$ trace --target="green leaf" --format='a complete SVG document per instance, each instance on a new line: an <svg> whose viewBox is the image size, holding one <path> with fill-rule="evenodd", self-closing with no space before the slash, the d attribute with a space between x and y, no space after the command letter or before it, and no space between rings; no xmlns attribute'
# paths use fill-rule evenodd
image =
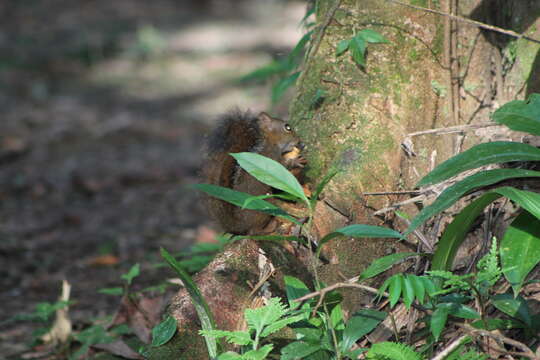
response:
<svg viewBox="0 0 540 360"><path fill-rule="evenodd" d="M540 219L540 194L533 192L521 190L511 187L502 187L492 191L493 193L497 193L504 196L508 198L529 212L537 218Z"/></svg>
<svg viewBox="0 0 540 360"><path fill-rule="evenodd" d="M532 326L532 321L529 309L527 304L525 300L519 295L516 299L510 294L499 294L492 297L492 303L497 309L510 316L518 319L522 321L530 327Z"/></svg>
<svg viewBox="0 0 540 360"><path fill-rule="evenodd" d="M413 288L414 294L419 303L422 304L425 298L426 289L425 288L424 283L420 277L415 275L408 274L407 277L410 281Z"/></svg>
<svg viewBox="0 0 540 360"><path fill-rule="evenodd" d="M137 263L131 267L128 273L121 275L121 278L125 280L129 284L127 285L131 285L133 279L139 275L140 273L140 265Z"/></svg>
<svg viewBox="0 0 540 360"><path fill-rule="evenodd" d="M403 276L400 274L395 274L391 279L389 285L389 299L391 308L393 308L397 303L398 302L402 292L403 286Z"/></svg>
<svg viewBox="0 0 540 360"><path fill-rule="evenodd" d="M326 186L330 181L330 180L340 171L335 169L330 171L330 172L326 174L317 186L311 197L310 201L311 203L311 207L314 208L319 197L322 192Z"/></svg>
<svg viewBox="0 0 540 360"><path fill-rule="evenodd" d="M244 360L245 358L241 355L235 352L231 351L227 351L227 352L220 354L217 359L220 360Z"/></svg>
<svg viewBox="0 0 540 360"><path fill-rule="evenodd" d="M293 301L299 298L310 293L311 292L307 286L299 279L291 276L285 275L284 278L286 292L290 307L297 303Z"/></svg>
<svg viewBox="0 0 540 360"><path fill-rule="evenodd" d="M490 164L518 161L540 161L540 150L530 145L514 142L499 141L487 143L477 145L445 161L439 165L421 180L416 186L420 187L440 182L467 170Z"/></svg>
<svg viewBox="0 0 540 360"><path fill-rule="evenodd" d="M403 235L398 232L394 230L383 227L369 225L359 224L354 224L336 230L330 233L325 236L320 240L319 244L318 255L320 252L321 246L330 240L336 237L341 236L345 236L359 238L403 238Z"/></svg>
<svg viewBox="0 0 540 360"><path fill-rule="evenodd" d="M475 321L471 323L471 327L472 326L479 329L484 329L489 331L498 330L508 330L518 328L522 328L526 327L522 323L512 319L490 318L491 319L479 320Z"/></svg>
<svg viewBox="0 0 540 360"><path fill-rule="evenodd" d="M279 298L270 298L269 303L265 306L253 309L245 309L245 317L248 324L250 328L256 330L256 332L260 334L264 327L275 322L279 319L285 314L286 310L285 306L281 302Z"/></svg>
<svg viewBox="0 0 540 360"><path fill-rule="evenodd" d="M273 344L267 344L255 350L251 350L244 353L242 358L248 360L261 360L266 359L267 355L271 352L273 348Z"/></svg>
<svg viewBox="0 0 540 360"><path fill-rule="evenodd" d="M422 255L418 253L396 253L374 260L361 274L358 280L363 280L371 278L385 271L395 264L409 257L413 256Z"/></svg>
<svg viewBox="0 0 540 360"><path fill-rule="evenodd" d="M437 308L445 308L448 314L457 317L467 319L480 319L481 317L479 313L473 309L465 305L458 303L441 303L437 305Z"/></svg>
<svg viewBox="0 0 540 360"><path fill-rule="evenodd" d="M351 52L353 58L356 63L361 66L365 66L366 65L365 61L365 57L366 43L364 39L358 36L356 36L351 39L349 46L349 48Z"/></svg>
<svg viewBox="0 0 540 360"><path fill-rule="evenodd" d="M195 308L203 330L213 330L215 327L215 323L212 314L208 305L194 282L187 272L183 269L172 255L168 251L161 247L161 255L176 272L183 283L190 296L191 301ZM217 357L217 343L215 338L211 336L204 336L207 347L209 356L213 358Z"/></svg>
<svg viewBox="0 0 540 360"><path fill-rule="evenodd" d="M94 325L90 327L75 335L75 338L80 342L84 344L91 345L101 343L112 343L115 339L107 333L103 326L99 325Z"/></svg>
<svg viewBox="0 0 540 360"><path fill-rule="evenodd" d="M163 345L172 339L177 329L177 322L172 316L168 315L165 320L164 320L152 329L152 346L156 346L155 347Z"/></svg>
<svg viewBox="0 0 540 360"><path fill-rule="evenodd" d="M411 306L415 298L415 294L414 289L411 278L409 276L405 276L403 277L402 278L402 282L403 302L408 310Z"/></svg>
<svg viewBox="0 0 540 360"><path fill-rule="evenodd" d="M461 245L471 227L474 223L478 215L482 213L485 207L495 200L499 198L501 194L491 193L487 193L474 201L462 210L447 227L439 241L433 256L431 267L432 270L451 270L454 258L460 245Z"/></svg>
<svg viewBox="0 0 540 360"><path fill-rule="evenodd" d="M219 186L208 184L196 184L191 186L212 196L228 202L241 208L246 202L246 200L252 197L252 195ZM277 206L263 200L258 199L251 201L246 205L246 209L259 211L286 219L296 224L299 224L299 222L280 208Z"/></svg>
<svg viewBox="0 0 540 360"><path fill-rule="evenodd" d="M293 195L302 200L308 205L309 202L301 186L296 178L282 165L276 161L256 153L246 152L241 153L231 154L237 161L241 167L258 180L272 187Z"/></svg>
<svg viewBox="0 0 540 360"><path fill-rule="evenodd" d="M331 310L330 315L330 319L332 326L335 330L343 330L345 326L344 320L344 316L341 304L338 303L338 304L334 306Z"/></svg>
<svg viewBox="0 0 540 360"><path fill-rule="evenodd" d="M307 43L310 39L313 33L313 31L311 30L302 36L302 37L298 42L295 47L290 53L287 58L287 60L291 66L291 69L295 67L295 61L298 56L302 53Z"/></svg>
<svg viewBox="0 0 540 360"><path fill-rule="evenodd" d="M438 306L432 314L430 324L430 329L436 340L438 340L445 326L447 320L449 308L445 307L440 307Z"/></svg>
<svg viewBox="0 0 540 360"><path fill-rule="evenodd" d="M296 81L300 74L300 72L296 72L291 75L282 79L272 88L272 103L276 103L278 101L288 88L295 84Z"/></svg>
<svg viewBox="0 0 540 360"><path fill-rule="evenodd" d="M367 357L369 359L377 359L406 360L422 360L422 356L418 353L414 351L411 347L401 343L383 342L373 344L368 352Z"/></svg>
<svg viewBox="0 0 540 360"><path fill-rule="evenodd" d="M296 341L287 345L281 349L281 360L290 360L303 359L321 349L321 345L306 342L302 341Z"/></svg>
<svg viewBox="0 0 540 360"><path fill-rule="evenodd" d="M253 340L248 332L244 331L235 331L213 330L200 330L198 334L205 336L210 336L216 338L226 337L227 342L237 345L247 345L253 343Z"/></svg>
<svg viewBox="0 0 540 360"><path fill-rule="evenodd" d="M463 241L478 215L483 212L484 208L502 195L513 201L538 218L540 218L540 194L532 192L520 190L510 187L501 187L485 194L470 204L455 217L451 224L448 225L439 242L432 261L432 270L450 270L457 250Z"/></svg>
<svg viewBox="0 0 540 360"><path fill-rule="evenodd" d="M266 326L259 336L263 337L266 337L283 328L291 324L299 322L305 319L305 315L301 312L300 314L292 316L288 316L282 319L275 321L272 323Z"/></svg>
<svg viewBox="0 0 540 360"><path fill-rule="evenodd" d="M527 212L523 212L509 225L501 241L500 250L501 262L504 274L508 281L512 286L515 297L518 294L528 273L540 262L540 220Z"/></svg>
<svg viewBox="0 0 540 360"><path fill-rule="evenodd" d="M436 199L432 204L426 207L413 219L405 233L405 235L409 234L428 219L452 206L456 202L464 195L476 189L508 179L513 178L540 177L540 172L520 169L494 169L476 173L453 185L444 190Z"/></svg>
<svg viewBox="0 0 540 360"><path fill-rule="evenodd" d="M286 59L282 59L279 61L274 61L255 70L243 76L239 80L240 82L259 81L265 80L271 77L291 70L291 65Z"/></svg>
<svg viewBox="0 0 540 360"><path fill-rule="evenodd" d="M116 287L112 288L102 288L98 290L98 293L109 295L119 296L124 294L123 293L124 291L122 287Z"/></svg>
<svg viewBox="0 0 540 360"><path fill-rule="evenodd" d="M532 93L527 101L516 100L506 103L495 112L492 117L495 122L506 125L512 130L526 132L535 135L540 136L540 94Z"/></svg>
<svg viewBox="0 0 540 360"><path fill-rule="evenodd" d="M339 42L336 48L336 56L339 56L345 52L349 47L349 45L351 41L351 39L347 39Z"/></svg>
<svg viewBox="0 0 540 360"><path fill-rule="evenodd" d="M368 309L357 311L347 322L343 332L342 341L340 345L341 352L347 351L361 338L369 333L382 321L386 318L387 314L386 312L379 311Z"/></svg>
<svg viewBox="0 0 540 360"><path fill-rule="evenodd" d="M364 29L360 31L359 31L357 36L359 36L363 39L369 43L388 43L389 41L378 32L374 30L370 29Z"/></svg>

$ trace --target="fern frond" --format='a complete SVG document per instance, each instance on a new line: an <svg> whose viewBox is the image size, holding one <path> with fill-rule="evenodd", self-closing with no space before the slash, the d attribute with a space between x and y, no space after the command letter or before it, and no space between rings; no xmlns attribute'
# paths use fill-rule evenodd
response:
<svg viewBox="0 0 540 360"><path fill-rule="evenodd" d="M282 304L280 299L276 297L277 298L271 298L266 306L254 309L245 309L245 316L247 323L250 328L256 330L258 334L262 331L263 327L271 324L275 322L283 316L286 312L286 306Z"/></svg>
<svg viewBox="0 0 540 360"><path fill-rule="evenodd" d="M370 349L367 354L368 359L377 359L404 360L421 360L423 359L422 355L418 353L411 347L405 344L399 343L389 342L375 343Z"/></svg>

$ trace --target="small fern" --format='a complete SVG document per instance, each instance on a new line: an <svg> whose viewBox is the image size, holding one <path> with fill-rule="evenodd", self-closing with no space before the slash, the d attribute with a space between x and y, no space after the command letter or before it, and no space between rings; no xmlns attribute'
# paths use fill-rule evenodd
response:
<svg viewBox="0 0 540 360"><path fill-rule="evenodd" d="M477 265L478 272L477 275L476 282L481 289L486 289L494 285L500 278L502 274L502 271L499 265L498 253L497 248L497 241L494 236L490 250L482 259L480 259Z"/></svg>
<svg viewBox="0 0 540 360"><path fill-rule="evenodd" d="M423 356L415 351L412 347L401 343L387 342L373 344L367 354L367 359L380 360L422 360Z"/></svg>

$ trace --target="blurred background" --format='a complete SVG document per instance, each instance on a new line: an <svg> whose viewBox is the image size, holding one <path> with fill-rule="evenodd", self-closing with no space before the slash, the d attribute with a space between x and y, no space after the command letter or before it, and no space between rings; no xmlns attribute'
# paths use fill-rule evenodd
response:
<svg viewBox="0 0 540 360"><path fill-rule="evenodd" d="M300 23L306 12L306 1L263 0L18 0L0 2L0 302L0 322L18 313L31 312L39 301L55 302L60 293L62 278L72 283L72 298L76 303L69 309L72 320L79 323L112 313L118 305L118 298L98 293L99 288L121 286L120 276L136 263L142 264L139 286L155 285L174 274L167 269L153 266L160 261L159 246L177 252L196 242L214 241L213 227L195 192L185 186L197 181L204 137L218 115L236 106L286 117L289 97L271 105L270 82L238 82L242 76L288 54L305 32ZM32 330L32 326L22 322L0 326L0 355L23 350Z"/></svg>

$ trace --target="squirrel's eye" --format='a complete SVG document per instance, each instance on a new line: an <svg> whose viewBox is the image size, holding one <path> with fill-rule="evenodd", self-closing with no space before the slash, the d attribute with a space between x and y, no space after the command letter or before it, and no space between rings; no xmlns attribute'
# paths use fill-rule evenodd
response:
<svg viewBox="0 0 540 360"><path fill-rule="evenodd" d="M285 124L284 127L285 131L290 132L292 131L292 129L289 124Z"/></svg>

